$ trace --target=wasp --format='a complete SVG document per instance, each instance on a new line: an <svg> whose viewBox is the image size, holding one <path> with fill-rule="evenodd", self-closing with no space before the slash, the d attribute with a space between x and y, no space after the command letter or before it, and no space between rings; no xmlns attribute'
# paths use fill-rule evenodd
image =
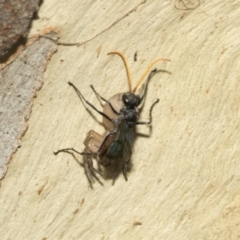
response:
<svg viewBox="0 0 240 240"><path fill-rule="evenodd" d="M155 64L160 61L171 61L167 59L158 59L154 61L149 65L140 78L134 88L132 86L132 77L128 63L124 55L120 52L116 51L107 54L115 54L121 57L125 65L128 79L129 91L124 93L120 93L116 94L107 100L98 93L91 84L91 88L98 98L105 102L105 104L102 111L98 110L93 104L86 100L82 94L74 84L70 82L67 83L73 87L78 96L89 106L103 117L103 122L106 129L105 133L102 135L92 130L89 131L84 141L85 148L83 152L79 152L73 148L69 148L61 149L54 153L55 155L61 152L75 153L83 155L83 164L86 174L91 186L94 181L94 178L99 181L97 174L104 176L101 167L115 166L113 177L113 184L119 168L121 168L126 181L128 180L127 176L127 172L129 168L130 160L132 153L132 149L135 137L135 125L150 125L152 122L152 111L154 107L160 100L156 99L151 106L149 112L149 121L139 121L139 111L144 101L146 94L148 83L151 78L157 71L157 69L150 71ZM141 96L135 93L137 89L149 72L146 83L143 88ZM93 161L95 158L98 168L98 169L94 167Z"/></svg>

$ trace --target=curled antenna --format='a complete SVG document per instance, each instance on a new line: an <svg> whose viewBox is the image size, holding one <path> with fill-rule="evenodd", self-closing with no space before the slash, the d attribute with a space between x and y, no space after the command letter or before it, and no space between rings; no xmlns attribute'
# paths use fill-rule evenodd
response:
<svg viewBox="0 0 240 240"><path fill-rule="evenodd" d="M127 59L126 58L121 52L117 51L112 51L114 52L109 52L108 55L111 54L115 54L119 55L122 59L125 65L128 78L129 90L129 92L134 93L135 93L137 89L143 80L149 72L151 69L157 62L162 61L171 61L168 59L158 59L154 61L150 64L149 65L140 78L137 83L135 87L133 89L132 86L132 76Z"/></svg>
<svg viewBox="0 0 240 240"><path fill-rule="evenodd" d="M135 87L132 91L134 93L135 93L138 87L149 72L151 69L157 62L162 61L171 61L168 59L158 59L154 61L150 64L149 65L138 81Z"/></svg>
<svg viewBox="0 0 240 240"><path fill-rule="evenodd" d="M108 55L111 54L115 54L119 55L122 59L125 65L127 73L128 78L129 90L131 93L132 91L132 77L131 73L127 60L124 55L120 52L116 51L112 51L114 52L109 52Z"/></svg>

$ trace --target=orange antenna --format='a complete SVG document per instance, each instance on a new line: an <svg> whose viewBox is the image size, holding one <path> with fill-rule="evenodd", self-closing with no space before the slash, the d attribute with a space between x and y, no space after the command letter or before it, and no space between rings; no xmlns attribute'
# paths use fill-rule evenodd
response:
<svg viewBox="0 0 240 240"><path fill-rule="evenodd" d="M138 81L135 87L132 92L134 93L137 89L138 87L146 76L147 74L154 65L155 64L160 61L171 61L168 59L158 59L154 61L150 64L149 65L143 74Z"/></svg>
<svg viewBox="0 0 240 240"><path fill-rule="evenodd" d="M127 61L125 57L122 53L117 51L112 51L114 52L109 52L108 55L111 54L116 54L120 56L124 62L125 65L128 78L129 90L130 92L134 92L132 90L132 77L130 69Z"/></svg>

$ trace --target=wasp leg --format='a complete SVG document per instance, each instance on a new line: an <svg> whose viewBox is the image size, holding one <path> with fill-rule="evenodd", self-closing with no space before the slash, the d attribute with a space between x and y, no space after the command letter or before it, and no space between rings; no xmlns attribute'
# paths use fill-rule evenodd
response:
<svg viewBox="0 0 240 240"><path fill-rule="evenodd" d="M123 163L122 166L122 172L126 181L128 181L127 175L128 167L128 163ZM113 182L112 185L113 185L115 184L116 176L118 172L119 166L119 164L117 164L114 170L113 178Z"/></svg>
<svg viewBox="0 0 240 240"><path fill-rule="evenodd" d="M148 85L149 82L153 75L155 75L157 73L157 69L156 68L152 70L148 76L146 83L143 90L142 96L140 98L140 102L141 104L144 99L147 91Z"/></svg>
<svg viewBox="0 0 240 240"><path fill-rule="evenodd" d="M96 155L98 154L94 153L83 152L80 154L84 156L84 165L86 166L87 163L87 168L91 170L91 172L95 172L102 176L103 176L103 173L95 168L94 169L92 158L96 158ZM89 172L88 170L87 172ZM99 167L99 164L98 165Z"/></svg>
<svg viewBox="0 0 240 240"><path fill-rule="evenodd" d="M89 155L89 152L83 152L82 155L84 155L84 163L83 163L86 175L89 181L91 186L94 182L94 178L98 180L97 181L101 183L101 182L98 178L95 173L99 174L99 175L103 176L103 173L95 168L94 168L92 159L97 156L96 155L95 153L90 153ZM85 151L88 151L86 148Z"/></svg>
<svg viewBox="0 0 240 240"><path fill-rule="evenodd" d="M116 184L115 183L117 173L119 168L119 164L117 164L114 170L113 179L112 185Z"/></svg>
<svg viewBox="0 0 240 240"><path fill-rule="evenodd" d="M95 158L97 162L98 166L99 169L101 170L99 162L98 153L99 148L104 138L103 136L92 130L90 130L87 134L87 135L84 141L85 148L84 155L85 155L84 160L84 166L88 179L92 179L89 181L93 182L92 176L93 174L91 173L95 172L103 176L102 172L94 168L92 158Z"/></svg>
<svg viewBox="0 0 240 240"><path fill-rule="evenodd" d="M103 185L102 183L95 173L99 174L99 175L103 176L103 173L100 171L94 168L92 159L96 157L96 153L84 152L79 153L84 156L83 160L83 164L86 176L87 176L91 189L94 182L94 178L95 179L102 185ZM70 153L72 152L69 152L65 151L65 152ZM78 151L73 151L76 152L78 153ZM65 150L67 149L62 149ZM73 150L75 149L70 149Z"/></svg>
<svg viewBox="0 0 240 240"><path fill-rule="evenodd" d="M104 98L97 92L93 86L94 85L90 85L90 86L94 92L99 98L107 103L108 103L108 104L113 112L118 115L120 114L120 113L116 111L110 102Z"/></svg>
<svg viewBox="0 0 240 240"><path fill-rule="evenodd" d="M123 163L122 168L122 170L125 180L128 181L127 175L128 167L128 163Z"/></svg>
<svg viewBox="0 0 240 240"><path fill-rule="evenodd" d="M71 86L72 86L80 98L84 100L84 102L94 109L94 110L107 119L112 122L114 122L113 119L112 119L104 113L100 111L92 104L84 98L84 97L74 84L70 82L67 83Z"/></svg>
<svg viewBox="0 0 240 240"><path fill-rule="evenodd" d="M149 113L149 121L138 121L135 123L139 125L142 124L150 125L152 121L152 111L154 107L159 101L159 99L157 99L152 105L150 108Z"/></svg>
<svg viewBox="0 0 240 240"><path fill-rule="evenodd" d="M72 151L78 154L82 155L82 153L78 151L73 148L64 148L66 149L61 149L55 152L54 151L54 155L56 155L61 152L71 153L68 151ZM89 153L88 155L90 155Z"/></svg>
<svg viewBox="0 0 240 240"><path fill-rule="evenodd" d="M96 173L102 176L103 176L103 173L100 171L94 168L92 158L96 157L96 153L87 152L87 150L84 152L80 152L76 150L73 148L67 148L65 149L61 149L53 153L56 155L61 152L63 152L67 153L72 154L72 152L74 152L76 153L84 156L84 161L83 165L85 170L85 172L90 183L91 185L94 181L93 176L99 181L97 177L94 173Z"/></svg>
<svg viewBox="0 0 240 240"><path fill-rule="evenodd" d="M138 107L141 108L143 104L145 96L146 96L148 86L149 82L153 76L157 73L161 73L159 72L171 74L172 73L166 70L159 70L156 68L152 70L148 76L146 83L144 86L143 91L142 89L142 93L140 97L140 102L141 106Z"/></svg>
<svg viewBox="0 0 240 240"><path fill-rule="evenodd" d="M85 171L85 173L88 179L91 186L92 186L92 185L94 182L93 174L95 177L95 174L93 173L92 172L94 168L93 169L92 158L84 157L84 164L83 164Z"/></svg>

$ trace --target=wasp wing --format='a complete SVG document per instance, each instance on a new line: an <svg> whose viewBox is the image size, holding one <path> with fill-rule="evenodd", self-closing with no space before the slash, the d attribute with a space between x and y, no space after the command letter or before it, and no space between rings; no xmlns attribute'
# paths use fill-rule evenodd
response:
<svg viewBox="0 0 240 240"><path fill-rule="evenodd" d="M104 139L99 149L99 156L101 160L101 164L104 166L116 164L118 164L121 162L128 163L130 159L132 152L132 145L133 133L133 129L128 127L125 121L126 120L121 120L118 125L117 128L109 132Z"/></svg>

